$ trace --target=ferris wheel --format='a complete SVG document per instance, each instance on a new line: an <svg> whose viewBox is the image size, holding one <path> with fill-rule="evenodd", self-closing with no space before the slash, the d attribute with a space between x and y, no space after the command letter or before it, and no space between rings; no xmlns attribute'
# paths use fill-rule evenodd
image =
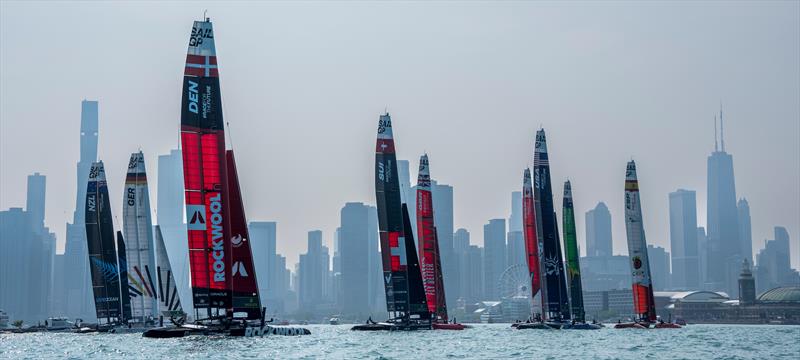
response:
<svg viewBox="0 0 800 360"><path fill-rule="evenodd" d="M498 294L501 299L520 298L530 298L531 281L529 271L526 265L520 264L516 264L507 268L500 277L498 284Z"/></svg>

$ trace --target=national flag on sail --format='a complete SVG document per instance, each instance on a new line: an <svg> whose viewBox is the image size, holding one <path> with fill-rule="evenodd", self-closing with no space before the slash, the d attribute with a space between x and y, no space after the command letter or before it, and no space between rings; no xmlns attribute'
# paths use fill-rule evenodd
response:
<svg viewBox="0 0 800 360"><path fill-rule="evenodd" d="M195 55L187 54L184 75L202 77L219 77L218 71L217 60L216 56L210 55Z"/></svg>

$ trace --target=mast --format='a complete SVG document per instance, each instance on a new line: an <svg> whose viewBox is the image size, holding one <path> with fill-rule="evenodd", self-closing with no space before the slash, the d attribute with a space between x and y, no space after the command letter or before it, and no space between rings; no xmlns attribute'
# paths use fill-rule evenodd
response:
<svg viewBox="0 0 800 360"><path fill-rule="evenodd" d="M127 264L126 246L121 232L117 231L116 235L118 256L118 262L120 271L119 276L120 280L121 300L121 309L122 315L121 322L126 322L132 318L131 299L131 295L129 290L129 286Z"/></svg>
<svg viewBox="0 0 800 360"><path fill-rule="evenodd" d="M217 62L212 24L208 18L203 21L195 21L189 39L183 83L181 121L181 138L184 174L189 256L193 301L196 310L205 309L209 318L224 312L226 317L231 318L232 298L230 223L228 196L228 184L222 109Z"/></svg>
<svg viewBox="0 0 800 360"><path fill-rule="evenodd" d="M625 185L625 212L627 241L632 275L633 279L632 283L634 304L634 308L639 321L656 322L656 316L647 247L643 226L638 183L635 163L632 159L627 165Z"/></svg>
<svg viewBox="0 0 800 360"><path fill-rule="evenodd" d="M419 251L422 268L422 277L428 309L435 321L447 323L448 320L439 249L435 224L428 157L426 153L420 157L416 198L417 233L418 237Z"/></svg>
<svg viewBox="0 0 800 360"><path fill-rule="evenodd" d="M157 279L159 292L160 308L161 312L170 311L174 311L183 312L179 295L177 290L175 277L171 267L171 263L168 256L160 226L156 224L155 229L156 248L158 253L157 274Z"/></svg>
<svg viewBox="0 0 800 360"><path fill-rule="evenodd" d="M555 320L568 320L570 316L563 262L557 226L556 216L554 211L552 191L550 180L550 173L545 131L541 128L536 135L534 158L534 193L537 235L537 239L542 242L542 261L540 267L543 275L542 300L545 318Z"/></svg>
<svg viewBox="0 0 800 360"><path fill-rule="evenodd" d="M530 169L525 168L523 182L523 190L522 207L523 215L524 237L526 252L526 256L531 282L531 302L538 296L541 288L541 277L539 256L541 244L538 240L537 236L536 215Z"/></svg>
<svg viewBox="0 0 800 360"><path fill-rule="evenodd" d="M262 318L259 292L249 237L242 196L239 185L238 176L233 150L227 150L226 155L230 216L232 273L232 305L234 313L245 312L248 320L253 320Z"/></svg>
<svg viewBox="0 0 800 360"><path fill-rule="evenodd" d="M108 324L119 319L121 306L119 268L115 244L111 210L103 162L99 161L92 164L88 179L85 208L85 223L93 292L97 316L98 320L105 318Z"/></svg>
<svg viewBox="0 0 800 360"><path fill-rule="evenodd" d="M152 225L148 186L143 153L141 151L131 154L128 166L123 199L123 225L124 237L127 241L127 270L131 284L137 291L132 293L131 310L133 318L141 322L158 316L157 305L157 294L155 286L155 254L153 246Z"/></svg>
<svg viewBox="0 0 800 360"><path fill-rule="evenodd" d="M375 172L375 185L384 286L386 294L387 310L392 321L407 321L411 314L409 287L409 260L417 261L417 259L409 259L407 255L411 252L417 257L412 237L410 249L407 249L409 242L406 238L406 230L410 230L410 226L405 226L403 210L401 202L394 141L392 131L391 116L387 113L379 117L376 145ZM417 268L416 273L420 274Z"/></svg>
<svg viewBox="0 0 800 360"><path fill-rule="evenodd" d="M577 244L577 240L574 213L573 199L570 181L566 181L564 185L563 208L562 217L563 231L566 261L567 265L567 278L569 286L571 310L574 320L581 322L585 322L585 316L579 260L579 252Z"/></svg>

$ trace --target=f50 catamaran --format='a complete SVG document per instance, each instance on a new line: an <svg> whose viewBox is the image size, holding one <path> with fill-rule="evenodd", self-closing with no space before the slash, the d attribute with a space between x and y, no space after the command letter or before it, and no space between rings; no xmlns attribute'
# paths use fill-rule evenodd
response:
<svg viewBox="0 0 800 360"><path fill-rule="evenodd" d="M389 314L389 320L382 323L369 322L364 325L357 325L351 330L404 330L431 329L431 313L428 306L407 207L401 201L391 118L387 112L379 117L375 154L375 185L384 286L386 293L387 310Z"/></svg>
<svg viewBox="0 0 800 360"><path fill-rule="evenodd" d="M310 334L307 329L266 326L265 309L261 307L240 188L232 151L226 151L218 65L212 24L208 18L203 21L195 21L190 35L184 72L181 119L181 132L190 271L196 324L154 329L144 334L150 337L178 337L193 333L220 334L235 336L292 335Z"/></svg>

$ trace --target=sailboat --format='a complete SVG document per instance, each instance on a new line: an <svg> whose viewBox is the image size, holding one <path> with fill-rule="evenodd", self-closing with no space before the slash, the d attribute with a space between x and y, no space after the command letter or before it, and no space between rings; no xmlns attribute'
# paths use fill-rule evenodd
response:
<svg viewBox="0 0 800 360"><path fill-rule="evenodd" d="M523 231L526 253L526 261L528 266L531 283L531 305L536 297L540 295L541 285L541 271L539 254L543 253L542 244L539 240L538 242L535 203L530 169L525 168L523 178L522 204L523 218ZM511 326L520 329L554 329L541 321L541 314L534 313L535 309L531 307L532 313L531 319L524 323L516 323Z"/></svg>
<svg viewBox="0 0 800 360"><path fill-rule="evenodd" d="M129 286L123 287L123 292L127 292L131 299L132 321L141 326L152 325L154 319L158 317L157 291L155 284L155 254L153 245L152 226L148 186L143 153L139 151L131 154L128 166L123 198L123 225L124 237L127 241L127 274Z"/></svg>
<svg viewBox="0 0 800 360"><path fill-rule="evenodd" d="M266 309L261 307L244 209L233 152L226 150L219 78L212 22L207 18L203 21L195 21L190 35L184 74L181 120L181 132L190 270L195 318L195 324L178 324L174 327L162 327L145 332L144 337L179 337L191 334L214 334L234 336L297 335L311 334L307 329L267 325Z"/></svg>
<svg viewBox="0 0 800 360"><path fill-rule="evenodd" d="M559 237L557 220L553 204L553 198L550 177L549 161L546 142L546 136L543 128L537 131L535 144L533 178L535 212L536 216L537 238L542 244L540 267L540 272L543 278L542 295L542 311L543 319L548 326L559 328L571 318L566 284L566 280Z"/></svg>
<svg viewBox="0 0 800 360"><path fill-rule="evenodd" d="M614 328L648 328L656 325L657 321L648 253L643 223L638 181L635 162L632 160L627 163L625 185L625 213L627 241L632 279L633 298L635 317L633 323L619 323ZM656 327L681 327L675 324L668 324L673 326L662 325Z"/></svg>
<svg viewBox="0 0 800 360"><path fill-rule="evenodd" d="M103 162L99 161L92 164L87 185L86 202L85 209L87 245L96 313L98 321L94 329L84 327L83 331L110 331L115 326L124 322L123 303L120 277L119 256L115 244L115 237L106 179Z"/></svg>
<svg viewBox="0 0 800 360"><path fill-rule="evenodd" d="M602 325L596 324L587 324L585 321L585 314L580 271L579 256L575 223L573 199L571 184L568 179L564 185L562 219L566 264L567 279L569 287L569 295L571 308L572 322L562 328L586 330L600 329Z"/></svg>
<svg viewBox="0 0 800 360"><path fill-rule="evenodd" d="M443 279L437 232L434 219L434 214L428 154L424 154L420 157L416 198L417 233L419 237L418 242L423 283L428 309L432 316L433 329L454 330L463 330L465 325L454 323L449 323Z"/></svg>
<svg viewBox="0 0 800 360"><path fill-rule="evenodd" d="M376 198L384 285L389 319L385 322L378 323L370 321L366 324L354 326L351 330L404 330L431 329L431 313L428 306L407 207L401 200L391 119L390 115L387 113L379 117L376 146L375 174Z"/></svg>

